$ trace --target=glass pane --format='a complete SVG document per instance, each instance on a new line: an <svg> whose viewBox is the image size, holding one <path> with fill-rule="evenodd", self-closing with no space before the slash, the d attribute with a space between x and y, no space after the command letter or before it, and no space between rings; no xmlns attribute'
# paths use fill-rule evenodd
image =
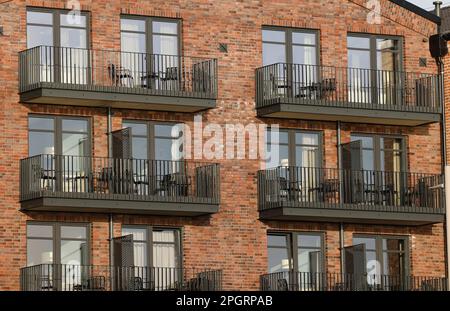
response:
<svg viewBox="0 0 450 311"><path fill-rule="evenodd" d="M269 246L268 251L268 269L269 273L273 273L278 272L285 271L289 270L290 266L289 261L287 248L270 248Z"/></svg>
<svg viewBox="0 0 450 311"><path fill-rule="evenodd" d="M376 45L378 50L395 50L397 46L397 40L387 39L376 39Z"/></svg>
<svg viewBox="0 0 450 311"><path fill-rule="evenodd" d="M268 235L268 245L271 246L276 246L287 247L287 236L283 235Z"/></svg>
<svg viewBox="0 0 450 311"><path fill-rule="evenodd" d="M122 234L123 236L128 235L133 235L133 240L142 241L146 241L147 239L147 230L144 228L123 227L122 227Z"/></svg>
<svg viewBox="0 0 450 311"><path fill-rule="evenodd" d="M310 133L295 133L295 143L298 145L318 145L319 137L319 135L318 134Z"/></svg>
<svg viewBox="0 0 450 311"><path fill-rule="evenodd" d="M377 259L376 256L376 251L366 251L366 270L369 276L370 275L379 275L382 273L381 269L381 265Z"/></svg>
<svg viewBox="0 0 450 311"><path fill-rule="evenodd" d="M41 24L52 25L53 23L53 14L49 12L41 12L31 11L27 11L27 23L32 23Z"/></svg>
<svg viewBox="0 0 450 311"><path fill-rule="evenodd" d="M377 68L378 70L389 71L394 71L397 69L396 66L396 54L389 52L377 52ZM384 88L388 88L391 85L395 83L395 77L393 73L378 73L378 78L380 86Z"/></svg>
<svg viewBox="0 0 450 311"><path fill-rule="evenodd" d="M370 57L370 51L353 50L349 50L348 53L348 67L355 68L365 69L369 69L371 68ZM365 76L363 76L364 70L363 72L357 71L351 71L352 74L361 78L365 78Z"/></svg>
<svg viewBox="0 0 450 311"><path fill-rule="evenodd" d="M63 47L78 48L87 48L86 30L84 29L62 28L61 29L61 46ZM75 59L68 59L66 63L74 62L78 61ZM83 67L87 66L85 62L83 62L82 67ZM78 66L80 65L79 63Z"/></svg>
<svg viewBox="0 0 450 311"><path fill-rule="evenodd" d="M375 250L376 246L376 239L374 238L356 237L354 237L353 240L353 245L365 244L366 250Z"/></svg>
<svg viewBox="0 0 450 311"><path fill-rule="evenodd" d="M80 156L87 155L88 153L87 147L88 143L88 135L84 134L63 134L62 137L63 141L62 142L62 149L63 155Z"/></svg>
<svg viewBox="0 0 450 311"><path fill-rule="evenodd" d="M383 247L383 251L404 251L404 241L399 239L383 239L382 242Z"/></svg>
<svg viewBox="0 0 450 311"><path fill-rule="evenodd" d="M352 36L348 36L347 39L347 46L348 48L352 48L369 49L370 47L370 39L366 37L360 37Z"/></svg>
<svg viewBox="0 0 450 311"><path fill-rule="evenodd" d="M132 130L132 135L142 135L147 136L147 125L144 123L125 122L123 122L122 127L123 128L131 128Z"/></svg>
<svg viewBox="0 0 450 311"><path fill-rule="evenodd" d="M61 264L76 265L81 265L82 263L83 258L86 258L86 254L82 254L86 251L86 247L82 245L86 245L84 241L76 241L64 240L62 241L61 242Z"/></svg>
<svg viewBox="0 0 450 311"><path fill-rule="evenodd" d="M158 22L154 21L153 23L152 21L152 29L154 33L173 34L175 34L175 36L178 32L178 23L174 22Z"/></svg>
<svg viewBox="0 0 450 311"><path fill-rule="evenodd" d="M33 117L29 117L29 129L48 130L54 131L54 119L52 118L45 118Z"/></svg>
<svg viewBox="0 0 450 311"><path fill-rule="evenodd" d="M363 150L362 153L362 169L367 170L374 170L374 151L372 150Z"/></svg>
<svg viewBox="0 0 450 311"><path fill-rule="evenodd" d="M85 15L77 14L78 15L72 14L61 14L60 17L60 22L61 26L77 27L81 27L85 28L86 26L86 17Z"/></svg>
<svg viewBox="0 0 450 311"><path fill-rule="evenodd" d="M88 122L89 121L85 120L65 119L63 120L62 121L62 129L63 131L76 132L82 132L86 133L88 130Z"/></svg>
<svg viewBox="0 0 450 311"><path fill-rule="evenodd" d="M174 36L157 35L153 35L153 54L174 55L178 55L178 37Z"/></svg>
<svg viewBox="0 0 450 311"><path fill-rule="evenodd" d="M49 240L27 239L27 265L29 266L41 264L48 264L53 263L53 240Z"/></svg>
<svg viewBox="0 0 450 311"><path fill-rule="evenodd" d="M174 125L155 125L154 128L155 132L155 136L160 137L166 137L171 138L172 136L172 130L174 127Z"/></svg>
<svg viewBox="0 0 450 311"><path fill-rule="evenodd" d="M381 149L396 150L401 150L402 144L402 140L397 138L382 137L381 139L380 137L380 147Z"/></svg>
<svg viewBox="0 0 450 311"><path fill-rule="evenodd" d="M351 141L361 141L362 148L371 149L375 148L374 147L373 141L373 137L367 136L362 136L352 135L351 137Z"/></svg>
<svg viewBox="0 0 450 311"><path fill-rule="evenodd" d="M172 144L175 142L171 139L163 138L155 138L155 159L158 160L171 160L175 158L176 154L172 155Z"/></svg>
<svg viewBox="0 0 450 311"><path fill-rule="evenodd" d="M121 51L126 52L146 53L146 43L145 34L128 33L122 32L121 35ZM121 57L124 58L129 62L131 62L130 56L126 55ZM126 61L124 65L127 65Z"/></svg>
<svg viewBox="0 0 450 311"><path fill-rule="evenodd" d="M46 26L34 26L29 25L28 27L27 25L27 48L32 48L34 47L43 45L44 46L53 46L53 31L52 27Z"/></svg>
<svg viewBox="0 0 450 311"><path fill-rule="evenodd" d="M318 148L314 147L301 147L297 146L295 149L296 154L296 166L299 167L317 167L319 164L318 152Z"/></svg>
<svg viewBox="0 0 450 311"><path fill-rule="evenodd" d="M298 236L297 234L298 246L299 247L306 247L317 248L321 248L321 236L317 235L303 235L299 234Z"/></svg>
<svg viewBox="0 0 450 311"><path fill-rule="evenodd" d="M127 31L132 31L145 32L145 20L131 19L122 18L121 21L121 30L124 31L129 30Z"/></svg>
<svg viewBox="0 0 450 311"><path fill-rule="evenodd" d="M293 32L292 35L292 42L295 44L299 44L316 45L316 34L311 33Z"/></svg>
<svg viewBox="0 0 450 311"><path fill-rule="evenodd" d="M400 276L403 274L404 260L405 257L403 253L390 253L384 252L383 255L383 267L384 269L383 274L393 276Z"/></svg>
<svg viewBox="0 0 450 311"><path fill-rule="evenodd" d="M153 265L156 267L167 267L176 268L177 266L177 261L175 249L175 245L158 244L154 244L153 247Z"/></svg>
<svg viewBox="0 0 450 311"><path fill-rule="evenodd" d="M277 42L284 43L285 41L285 31L269 30L263 30L262 33L262 40L265 41Z"/></svg>
<svg viewBox="0 0 450 311"><path fill-rule="evenodd" d="M82 239L86 239L87 233L87 228L83 226L61 226L61 238L67 238Z"/></svg>
<svg viewBox="0 0 450 311"><path fill-rule="evenodd" d="M135 266L142 267L146 267L147 265L147 260L148 256L147 251L147 245L146 243L142 243L134 242L133 245L134 258L134 262Z"/></svg>
<svg viewBox="0 0 450 311"><path fill-rule="evenodd" d="M285 46L286 45L282 44L263 43L263 66L264 66L277 63L285 63L286 61L286 55Z"/></svg>
<svg viewBox="0 0 450 311"><path fill-rule="evenodd" d="M52 238L53 234L53 226L51 225L33 225L29 224L28 226L27 224L27 236L30 237L45 237Z"/></svg>
<svg viewBox="0 0 450 311"><path fill-rule="evenodd" d="M321 266L320 262L321 258L321 252L316 250L317 249L299 249L298 252L298 268L299 272L307 273L310 272L314 273L321 272Z"/></svg>
<svg viewBox="0 0 450 311"><path fill-rule="evenodd" d="M296 64L315 65L317 64L316 59L316 49L315 47L303 46L293 46L293 63ZM311 76L311 79L315 79L316 73L313 71L311 71L306 72Z"/></svg>
<svg viewBox="0 0 450 311"><path fill-rule="evenodd" d="M152 235L153 237L153 242L175 242L175 235L176 235L174 230L164 230L158 231L160 230L156 231L153 231Z"/></svg>
<svg viewBox="0 0 450 311"><path fill-rule="evenodd" d="M132 140L132 155L134 159L147 159L148 157L148 142L147 138L141 137L133 137Z"/></svg>
<svg viewBox="0 0 450 311"><path fill-rule="evenodd" d="M50 132L37 132L29 131L29 156L32 156L42 154L55 154L54 143L54 134Z"/></svg>

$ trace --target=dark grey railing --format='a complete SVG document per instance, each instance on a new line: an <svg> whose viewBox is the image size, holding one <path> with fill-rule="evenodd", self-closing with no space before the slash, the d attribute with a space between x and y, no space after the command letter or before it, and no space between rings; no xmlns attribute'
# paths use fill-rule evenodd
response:
<svg viewBox="0 0 450 311"><path fill-rule="evenodd" d="M187 269L164 267L151 267L133 266L127 267L91 265L45 264L38 265L21 268L20 273L20 285L22 291L144 291L176 291L180 290L187 291L217 291L222 289L222 270L202 269Z"/></svg>
<svg viewBox="0 0 450 311"><path fill-rule="evenodd" d="M191 203L219 204L219 165L214 163L204 163L188 161L145 160L61 155L38 155L21 160L20 167L20 197L22 201L46 196L66 198L113 199Z"/></svg>
<svg viewBox="0 0 450 311"><path fill-rule="evenodd" d="M297 64L277 63L256 69L256 107L260 108L277 103L309 105L318 105L351 108L389 110L419 112L441 113L439 95L442 87L440 75L436 75L398 71L392 71L323 66Z"/></svg>
<svg viewBox="0 0 450 311"><path fill-rule="evenodd" d="M150 95L173 96L214 99L217 95L217 60L180 56L101 50L46 46L38 46L19 53L20 92L25 92L43 86L65 89Z"/></svg>
<svg viewBox="0 0 450 311"><path fill-rule="evenodd" d="M333 273L318 273L302 272L285 271L262 275L260 278L261 291L446 291L447 285L447 279L443 277L415 276L381 275L371 274L373 275L360 275Z"/></svg>
<svg viewBox="0 0 450 311"><path fill-rule="evenodd" d="M444 212L444 192L442 186L444 178L440 175L436 175L417 173L358 170L344 170L331 168L285 167L279 167L271 169L258 171L259 210L283 207L338 208L374 211L422 213L435 213L440 214Z"/></svg>

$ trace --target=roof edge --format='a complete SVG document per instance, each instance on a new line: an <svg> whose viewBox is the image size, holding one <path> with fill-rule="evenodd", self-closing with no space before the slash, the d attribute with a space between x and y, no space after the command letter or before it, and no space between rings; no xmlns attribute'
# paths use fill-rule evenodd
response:
<svg viewBox="0 0 450 311"><path fill-rule="evenodd" d="M404 0L388 0L410 11L427 19L439 25L441 24L441 18L436 15L425 10L417 6L416 5Z"/></svg>

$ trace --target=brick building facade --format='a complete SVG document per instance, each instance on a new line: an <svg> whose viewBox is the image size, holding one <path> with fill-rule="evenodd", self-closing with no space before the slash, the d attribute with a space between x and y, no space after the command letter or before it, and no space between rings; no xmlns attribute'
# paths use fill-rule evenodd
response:
<svg viewBox="0 0 450 311"><path fill-rule="evenodd" d="M424 108L414 115L407 109L392 119L391 111L369 116L357 113L351 118L341 118L340 143L336 122L340 117L319 117L311 111L306 119L298 115L275 117L261 115L255 104L255 70L263 66L262 29L314 30L318 41L316 63L324 68L353 67L348 60L348 34L370 34L374 36L396 38L399 50L398 64L404 72L436 75L437 68L428 51L428 37L436 32L438 19L419 10L414 11L399 5L399 1L381 1L381 24L368 24L366 1L302 1L298 0L270 1L166 1L81 1L81 10L87 14L87 49L121 51L121 17L156 17L179 21L179 55L217 59L217 94L214 108L200 111L204 125L215 123L224 126L228 123L257 124L279 124L281 128L319 133L322 141L317 165L327 169L339 168L338 145L349 143L355 134L375 134L382 138L398 136L403 146L402 166L404 171L439 175L441 171L441 139L439 119L423 120L420 114L433 115ZM440 277L445 275L445 240L443 219L430 212L432 220L423 220L420 213L406 211L397 217L395 207L404 208L404 192L398 189L391 192L395 197L391 203L377 202L388 209L358 219L342 215L322 217L319 213L308 218L278 219L269 216L261 217L258 207L259 203L258 172L262 167L261 161L249 159L212 159L220 165L220 204L217 212L199 216L157 215L135 212L113 212L113 229L115 238L123 235L122 225L135 225L180 228L181 265L185 268L204 267L223 270L223 290L255 290L261 287L260 276L269 272L268 233L321 233L321 273L341 273L340 226L343 222L343 244L347 247L355 243L355 236L380 236L384 243L390 244L388 237L401 237L404 244L393 252L407 251L401 254L405 266L393 268L418 277ZM18 93L21 73L18 62L25 60L17 54L30 47L30 36L27 43L27 8L66 9L66 1L13 1L0 5L0 24L5 28L0 39L1 119L0 198L0 290L18 290L20 285L20 268L29 265L30 230L27 225L39 222L70 223L84 223L88 225L88 262L92 265L110 265L109 224L110 209L72 212L57 208L52 211L23 210L24 201L20 202L19 186L27 173L20 175L20 160L31 156L29 138L30 116L48 116L83 117L89 120L90 157L108 157L108 114L105 102L95 107L77 103L77 99L56 99L53 104L41 94L28 101ZM112 131L120 130L127 121L156 121L192 124L196 113L123 108L124 104L112 107ZM402 90L402 96L415 96L416 105L420 95L407 94L406 86L400 83L393 88ZM364 202L352 201L347 214L364 207ZM425 91L426 103L431 100L431 91ZM304 195L315 193L311 189L299 191ZM381 245L381 257L388 256ZM415 83L411 92L419 92ZM334 84L333 92L341 86ZM391 269L386 262L385 272ZM226 50L218 47L226 43ZM364 188L365 195L372 191ZM407 221L417 216L419 220ZM294 257L301 257L299 250Z"/></svg>

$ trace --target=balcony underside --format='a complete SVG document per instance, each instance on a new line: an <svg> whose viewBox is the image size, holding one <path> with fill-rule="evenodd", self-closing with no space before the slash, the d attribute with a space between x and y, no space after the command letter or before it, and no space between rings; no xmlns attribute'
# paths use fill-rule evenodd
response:
<svg viewBox="0 0 450 311"><path fill-rule="evenodd" d="M408 208L400 208L396 207L396 212L388 211L390 207L384 207L384 211L376 210L376 206L362 207L358 210L351 206L347 207L313 207L312 204L307 204L303 207L293 207L288 205L278 204L278 206L270 209L260 210L260 219L265 220L298 221L329 222L336 222L373 224L394 225L404 225L415 226L432 224L444 222L444 215L442 210L441 213L426 213L408 212Z"/></svg>
<svg viewBox="0 0 450 311"><path fill-rule="evenodd" d="M158 215L169 216L198 216L218 213L219 205L212 203L207 200L193 199L182 202L170 201L170 198L163 198L151 200L134 200L126 199L127 195L117 195L113 198L100 199L84 198L80 198L75 195L71 197L64 193L64 198L52 196L42 196L32 199L21 201L21 211L36 211L69 212L108 213L133 214Z"/></svg>
<svg viewBox="0 0 450 311"><path fill-rule="evenodd" d="M80 106L121 108L126 109L139 109L178 112L196 112L216 107L215 99L196 97L195 93L189 92L178 92L174 96L170 91L156 90L138 88L134 89L125 87L121 90L116 87L94 87L86 85L78 85L47 83L40 83L30 90L20 94L20 102L27 103L50 104Z"/></svg>
<svg viewBox="0 0 450 311"><path fill-rule="evenodd" d="M285 99L272 99L268 105L257 109L257 113L259 117L287 118L294 119L312 120L333 121L338 121L354 123L363 123L393 125L417 126L431 123L440 122L441 116L439 113L403 111L395 110L395 107L389 106L381 107L385 109L349 108L347 108L345 103L331 103L328 105L319 105L313 100L306 101L301 104L288 103Z"/></svg>

